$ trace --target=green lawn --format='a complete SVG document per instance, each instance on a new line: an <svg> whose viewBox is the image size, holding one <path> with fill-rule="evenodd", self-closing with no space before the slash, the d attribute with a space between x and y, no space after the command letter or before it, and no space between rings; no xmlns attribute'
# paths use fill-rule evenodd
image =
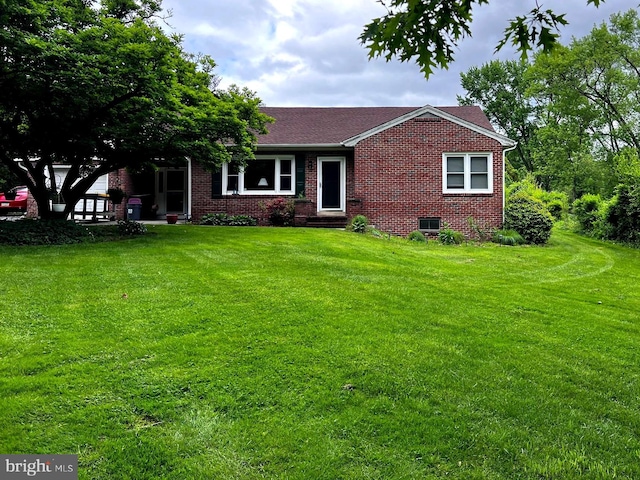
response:
<svg viewBox="0 0 640 480"><path fill-rule="evenodd" d="M420 245L397 239L378 239L341 231L294 229L175 226L152 226L147 237L117 242L54 247L0 248L0 453L78 453L81 479L501 479L640 478L640 251L614 246L556 231L547 247L452 246Z"/></svg>

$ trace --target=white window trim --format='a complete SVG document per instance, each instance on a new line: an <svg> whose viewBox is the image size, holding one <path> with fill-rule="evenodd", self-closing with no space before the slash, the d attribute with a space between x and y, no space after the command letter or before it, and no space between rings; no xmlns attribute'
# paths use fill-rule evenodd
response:
<svg viewBox="0 0 640 480"><path fill-rule="evenodd" d="M493 154L490 152L469 152L465 153L459 152L450 152L448 153L443 153L442 160L442 179L443 193L448 194L493 194ZM476 156L486 156L488 161L487 163L488 173L487 171L488 188L484 189L473 189L470 187L471 183L471 158ZM447 188L447 157L464 157L464 189Z"/></svg>
<svg viewBox="0 0 640 480"><path fill-rule="evenodd" d="M238 189L237 194L251 196L278 195L295 195L296 181L295 155L257 155L255 160L275 160L275 171L274 190L246 190L244 184L244 172L241 168L238 173ZM291 190L281 190L280 185L281 174L280 160L291 160ZM225 163L222 167L222 191L223 195L231 195L233 192L228 190L228 179L229 165Z"/></svg>

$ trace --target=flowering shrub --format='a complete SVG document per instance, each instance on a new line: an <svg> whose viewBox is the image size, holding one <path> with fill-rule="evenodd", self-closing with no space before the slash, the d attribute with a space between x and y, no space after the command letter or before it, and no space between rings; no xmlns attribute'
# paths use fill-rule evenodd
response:
<svg viewBox="0 0 640 480"><path fill-rule="evenodd" d="M202 217L199 222L200 225L227 226L257 226L257 220L251 216L245 215L233 215L231 216L225 213L210 214L207 214Z"/></svg>
<svg viewBox="0 0 640 480"><path fill-rule="evenodd" d="M117 222L118 228L118 233L122 236L130 236L143 235L147 233L147 229L145 225L141 223L131 220L120 220Z"/></svg>
<svg viewBox="0 0 640 480"><path fill-rule="evenodd" d="M261 208L266 214L270 224L274 226L288 226L293 225L295 210L294 200L288 200L280 197L266 202L260 205Z"/></svg>

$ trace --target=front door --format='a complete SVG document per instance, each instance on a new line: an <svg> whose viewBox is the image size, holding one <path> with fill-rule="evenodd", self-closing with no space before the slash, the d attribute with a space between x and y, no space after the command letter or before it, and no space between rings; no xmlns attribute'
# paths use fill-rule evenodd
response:
<svg viewBox="0 0 640 480"><path fill-rule="evenodd" d="M172 213L177 213L181 214L186 212L185 208L186 202L186 168L160 168L157 173L157 180L156 185L157 187L156 196L159 214Z"/></svg>
<svg viewBox="0 0 640 480"><path fill-rule="evenodd" d="M319 211L332 212L343 212L345 204L345 161L344 157L318 157L318 207Z"/></svg>

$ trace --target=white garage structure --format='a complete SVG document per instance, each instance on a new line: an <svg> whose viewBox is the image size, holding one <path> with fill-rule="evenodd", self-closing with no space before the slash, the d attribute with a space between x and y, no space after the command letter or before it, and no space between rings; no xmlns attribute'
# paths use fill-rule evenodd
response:
<svg viewBox="0 0 640 480"><path fill-rule="evenodd" d="M108 201L97 198L90 198L99 195L104 195L106 199L108 187L108 173L98 178L94 183L87 191L88 198L80 200L75 206L73 216L80 219L85 219L86 212L92 212L91 215L96 214L103 217L108 214L109 205ZM64 181L71 167L64 165L56 165L54 168L56 185L60 187Z"/></svg>

